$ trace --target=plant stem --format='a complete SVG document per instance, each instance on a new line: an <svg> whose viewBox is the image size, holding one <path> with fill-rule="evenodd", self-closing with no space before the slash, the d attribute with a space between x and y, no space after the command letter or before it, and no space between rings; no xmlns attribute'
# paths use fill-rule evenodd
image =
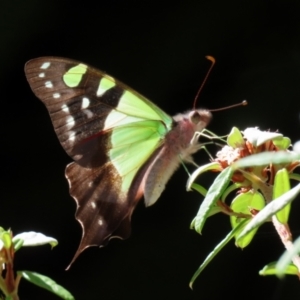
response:
<svg viewBox="0 0 300 300"><path fill-rule="evenodd" d="M275 214L272 217L272 222L284 246L288 252L289 252L293 251L294 247L292 235L290 231L289 226L288 224L283 224L279 222ZM265 185L260 187L261 191L265 197L266 203L268 203L272 201L273 190L273 186L269 186ZM298 268L298 272L300 275L300 259L299 255L295 255L292 260L293 264Z"/></svg>

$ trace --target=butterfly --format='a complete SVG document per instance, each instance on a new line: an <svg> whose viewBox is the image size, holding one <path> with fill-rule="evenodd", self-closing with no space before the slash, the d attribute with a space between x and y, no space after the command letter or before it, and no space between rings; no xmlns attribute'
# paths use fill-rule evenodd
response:
<svg viewBox="0 0 300 300"><path fill-rule="evenodd" d="M41 57L28 61L25 66L25 73L30 86L35 95L44 103L50 115L57 136L64 150L75 161L66 166L65 174L69 183L70 193L77 203L76 218L82 226L82 238L78 249L71 263L71 265L82 251L91 246L104 246L113 237L125 239L130 235L130 221L132 213L140 198L144 196L146 207L154 204L165 188L167 182L182 161L193 162L191 155L201 149L197 133L201 132L211 120L211 114L208 110L196 109L171 117L146 98L121 82L103 72L78 61L56 57Z"/></svg>

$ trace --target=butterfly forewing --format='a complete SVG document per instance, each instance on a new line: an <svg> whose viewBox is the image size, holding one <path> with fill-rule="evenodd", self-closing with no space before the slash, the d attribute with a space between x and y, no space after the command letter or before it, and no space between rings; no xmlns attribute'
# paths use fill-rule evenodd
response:
<svg viewBox="0 0 300 300"><path fill-rule="evenodd" d="M148 100L118 81L112 78L104 73L79 62L58 58L46 57L32 60L27 63L25 69L27 78L33 91L45 104L50 114L54 128L61 143L68 154L82 165L89 166L100 166L103 162L103 146L110 147L107 137L103 137L104 133L109 134L110 130L117 126L124 125L146 119L156 120L159 121L163 120L165 126L169 131L173 119L164 113ZM88 152L88 157L84 157L86 152Z"/></svg>

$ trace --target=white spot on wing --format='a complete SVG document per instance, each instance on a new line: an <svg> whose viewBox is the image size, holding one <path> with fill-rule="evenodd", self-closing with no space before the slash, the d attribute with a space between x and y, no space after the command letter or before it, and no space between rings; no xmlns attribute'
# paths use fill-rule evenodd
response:
<svg viewBox="0 0 300 300"><path fill-rule="evenodd" d="M44 78L45 77L45 73L41 73L38 75L40 78Z"/></svg>
<svg viewBox="0 0 300 300"><path fill-rule="evenodd" d="M97 208L96 207L96 206L95 202L91 202L90 204L93 209Z"/></svg>
<svg viewBox="0 0 300 300"><path fill-rule="evenodd" d="M101 227L103 225L103 221L104 220L100 219L99 218L98 223Z"/></svg>
<svg viewBox="0 0 300 300"><path fill-rule="evenodd" d="M92 118L94 114L89 110L85 110L83 111L87 117L88 118Z"/></svg>
<svg viewBox="0 0 300 300"><path fill-rule="evenodd" d="M87 97L83 97L82 101L81 108L84 109L88 107L89 107L90 103L90 101Z"/></svg>
<svg viewBox="0 0 300 300"><path fill-rule="evenodd" d="M50 81L46 81L45 84L46 88L52 88L53 86L52 82Z"/></svg>
<svg viewBox="0 0 300 300"><path fill-rule="evenodd" d="M70 130L68 139L71 141L75 141L76 136L76 132L72 131L71 132Z"/></svg>
<svg viewBox="0 0 300 300"><path fill-rule="evenodd" d="M60 93L54 93L53 95L54 99L55 97L56 99L60 97Z"/></svg>
<svg viewBox="0 0 300 300"><path fill-rule="evenodd" d="M72 129L74 126L75 125L75 121L73 117L72 116L68 116L66 120L66 125L65 125L68 129ZM71 136L76 135L76 133L77 132L71 131L69 133L69 139L73 140L72 139Z"/></svg>
<svg viewBox="0 0 300 300"><path fill-rule="evenodd" d="M63 104L61 108L64 112L69 113L70 112L68 106L64 104L64 106Z"/></svg>
<svg viewBox="0 0 300 300"><path fill-rule="evenodd" d="M46 69L52 64L49 62L44 62L40 68L42 69Z"/></svg>
<svg viewBox="0 0 300 300"><path fill-rule="evenodd" d="M67 124L69 127L73 127L75 125L75 121L73 117L71 116L70 115L67 119Z"/></svg>

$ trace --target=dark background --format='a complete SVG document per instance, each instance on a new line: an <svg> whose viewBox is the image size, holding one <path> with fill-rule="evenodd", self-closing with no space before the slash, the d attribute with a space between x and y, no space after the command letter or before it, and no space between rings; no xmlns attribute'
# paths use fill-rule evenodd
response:
<svg viewBox="0 0 300 300"><path fill-rule="evenodd" d="M249 247L241 251L231 242L207 268L196 282L193 291L187 287L191 276L207 255L230 229L228 217L222 215L211 218L207 223L201 236L188 228L203 198L194 193L185 193L186 174L182 169L175 174L158 203L147 210L141 202L133 216L131 238L125 241L114 240L105 249L91 248L83 253L68 272L64 270L73 256L81 238L81 229L74 217L75 203L68 193L68 185L64 175L64 167L71 161L58 142L45 107L32 93L26 81L23 70L25 62L32 58L48 55L61 56L77 59L106 71L146 96L171 115L191 108L195 94L210 65L204 56L212 55L218 60L199 100L199 106L209 108L221 107L247 99L249 106L216 113L209 128L220 135L228 133L233 125L242 129L256 125L263 129L278 130L295 141L299 139L300 67L300 1L192 1L94 1L28 1L1 1L0 8L1 67L0 72L1 104L1 188L0 225L5 228L12 228L15 233L33 230L57 238L60 244L52 250L47 246L23 249L17 253L15 268L21 270L32 270L47 275L72 292L77 299L220 299L226 296L231 298L292 299L300 296L300 284L298 278L290 276L281 281L274 277L260 277L257 272L266 264L279 258L283 248L270 223L264 225ZM22 280L20 287L20 299L59 299L53 295ZM292 207L291 226L297 237L300 226L298 214L299 206L296 201ZM209 160L203 151L195 158L199 164ZM201 183L208 186L211 179L203 175Z"/></svg>

